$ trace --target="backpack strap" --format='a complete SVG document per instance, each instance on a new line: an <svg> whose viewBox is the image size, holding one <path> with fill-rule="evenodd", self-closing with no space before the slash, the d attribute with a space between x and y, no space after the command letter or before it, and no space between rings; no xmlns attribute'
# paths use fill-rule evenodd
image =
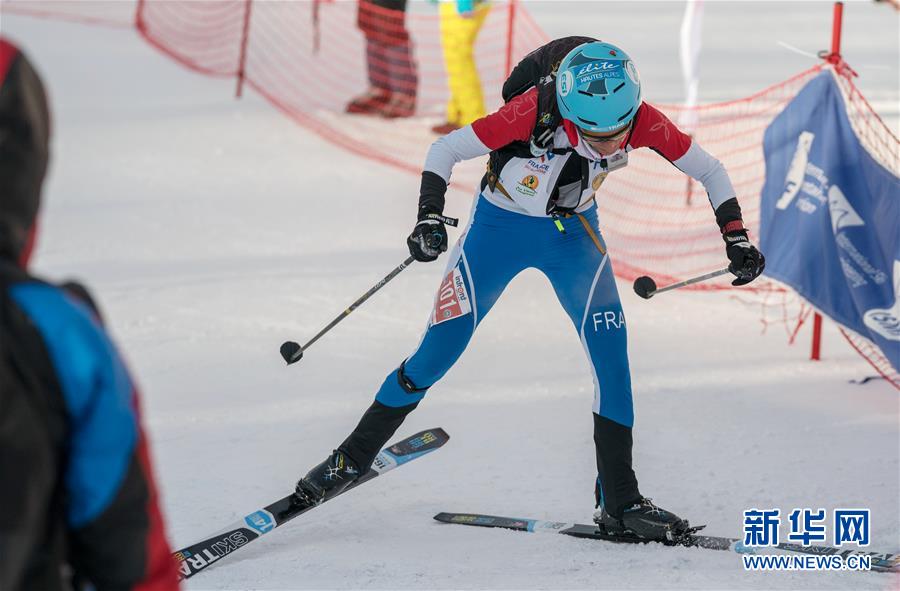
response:
<svg viewBox="0 0 900 591"><path fill-rule="evenodd" d="M592 37L570 36L554 40L533 51L520 61L510 74L503 86L501 94L505 102L535 86L538 91L538 113L536 123L527 146L530 156L544 156L552 144L556 128L561 124L562 118L558 108L556 93L556 76L560 63L571 50L585 43L598 41Z"/></svg>

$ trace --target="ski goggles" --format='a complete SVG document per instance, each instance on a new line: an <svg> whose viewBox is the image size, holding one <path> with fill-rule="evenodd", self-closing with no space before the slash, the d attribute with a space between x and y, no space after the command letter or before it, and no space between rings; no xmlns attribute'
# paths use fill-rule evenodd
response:
<svg viewBox="0 0 900 591"><path fill-rule="evenodd" d="M618 146L630 132L632 128L632 124L630 121L622 130L609 134L601 134L587 131L583 129L579 128L579 131L583 139L588 143L592 145L598 145L607 146L614 143Z"/></svg>

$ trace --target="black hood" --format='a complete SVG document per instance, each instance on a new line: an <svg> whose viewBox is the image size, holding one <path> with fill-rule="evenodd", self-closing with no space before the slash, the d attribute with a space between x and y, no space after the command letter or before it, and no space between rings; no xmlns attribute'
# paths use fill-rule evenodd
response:
<svg viewBox="0 0 900 591"><path fill-rule="evenodd" d="M42 82L25 55L6 39L0 38L0 257L23 263L27 256L36 217L40 203L41 188L47 170L50 127L47 99Z"/></svg>

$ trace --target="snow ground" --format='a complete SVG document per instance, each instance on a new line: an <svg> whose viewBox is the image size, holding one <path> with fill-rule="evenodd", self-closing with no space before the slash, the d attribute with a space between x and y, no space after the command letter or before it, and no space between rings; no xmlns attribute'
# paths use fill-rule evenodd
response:
<svg viewBox="0 0 900 591"><path fill-rule="evenodd" d="M232 84L186 72L142 42L135 33L4 15L1 29L25 46L50 86L55 128L54 154L35 269L52 278L76 276L92 286L144 392L144 415L152 440L172 546L182 547L286 493L300 473L323 458L353 427L383 378L416 345L443 265L414 265L313 347L296 367L286 368L276 351L283 339L305 340L402 259L419 180L349 155L299 128L253 95L234 102ZM526 272L511 285L458 364L402 427L400 435L439 425L452 435L444 449L293 522L189 581L189 589L608 589L876 589L897 588L897 577L853 573L745 573L736 554L656 547L623 547L559 537L438 525L430 517L443 509L586 522L592 510L591 378L579 343L544 277ZM738 535L745 508L869 507L873 510L872 548L900 551L900 397L880 380L858 387L847 382L873 372L828 325L822 364L806 362L808 335L792 348L778 329L761 336L758 313L725 294L677 293L645 303L624 283L620 289L628 316L637 420L635 462L643 493L718 535ZM447 213L466 218L471 198L453 193Z"/></svg>

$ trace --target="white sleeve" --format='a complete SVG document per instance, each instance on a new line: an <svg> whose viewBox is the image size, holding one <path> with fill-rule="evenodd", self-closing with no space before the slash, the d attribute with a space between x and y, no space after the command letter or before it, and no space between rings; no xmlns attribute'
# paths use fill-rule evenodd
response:
<svg viewBox="0 0 900 591"><path fill-rule="evenodd" d="M468 125L440 138L432 144L428 152L423 170L432 172L436 174L449 184L453 166L459 162L488 154L491 150L478 138L471 125Z"/></svg>
<svg viewBox="0 0 900 591"><path fill-rule="evenodd" d="M721 162L702 149L693 139L689 148L685 154L672 163L678 168L702 184L706 190L711 204L714 210L725 201L736 196L732 183L724 167Z"/></svg>

